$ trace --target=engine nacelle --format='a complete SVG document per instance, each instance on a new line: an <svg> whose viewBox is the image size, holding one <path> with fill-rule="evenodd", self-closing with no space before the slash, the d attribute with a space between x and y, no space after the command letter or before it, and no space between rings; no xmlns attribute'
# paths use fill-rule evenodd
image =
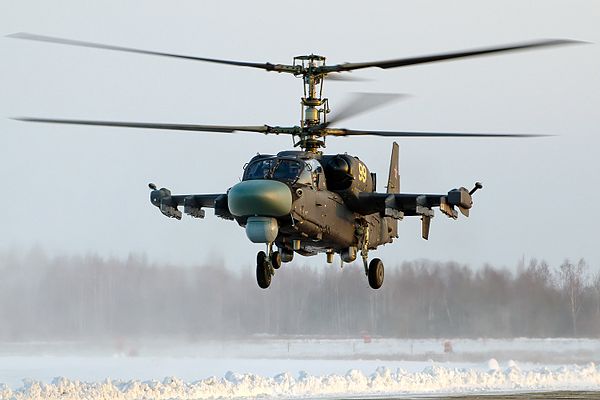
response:
<svg viewBox="0 0 600 400"><path fill-rule="evenodd" d="M338 191L347 189L352 185L354 178L352 167L353 162L352 157L345 155L335 155L325 162L325 171L328 189Z"/></svg>
<svg viewBox="0 0 600 400"><path fill-rule="evenodd" d="M349 207L353 208L354 201L358 201L359 194L363 192L375 192L375 185L374 174L370 173L366 165L356 157L345 154L339 154L331 156L324 156L322 160L326 177L327 184L327 188L340 194L344 199Z"/></svg>

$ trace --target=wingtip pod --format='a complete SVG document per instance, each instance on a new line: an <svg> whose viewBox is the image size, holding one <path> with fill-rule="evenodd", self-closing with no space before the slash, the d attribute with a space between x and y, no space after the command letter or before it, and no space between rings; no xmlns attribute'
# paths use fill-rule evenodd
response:
<svg viewBox="0 0 600 400"><path fill-rule="evenodd" d="M470 209L473 203L472 201L472 197L469 191L465 187L460 187L462 188L450 190L447 195L447 203L453 206L458 206L459 208Z"/></svg>
<svg viewBox="0 0 600 400"><path fill-rule="evenodd" d="M478 190L483 188L482 182L476 182L474 188L469 191L469 190L464 187L460 187L459 189L453 189L449 191L447 195L441 198L440 207L441 212L452 219L458 219L458 213L455 208L456 206L461 214L467 217L469 217L473 202L472 195Z"/></svg>
<svg viewBox="0 0 600 400"><path fill-rule="evenodd" d="M164 188L157 189L153 183L149 183L149 188L151 189L150 198L151 203L155 206L158 207L162 214L170 218L174 218L179 220L183 217L181 211L177 207L177 203L172 199L171 190Z"/></svg>
<svg viewBox="0 0 600 400"><path fill-rule="evenodd" d="M444 197L440 205L440 210L446 215L454 219L458 218L458 214L454 208L455 205L464 217L469 217L473 202L472 195L478 190L483 188L483 184L480 182L476 182L473 189L469 190L463 187L449 191L446 197Z"/></svg>

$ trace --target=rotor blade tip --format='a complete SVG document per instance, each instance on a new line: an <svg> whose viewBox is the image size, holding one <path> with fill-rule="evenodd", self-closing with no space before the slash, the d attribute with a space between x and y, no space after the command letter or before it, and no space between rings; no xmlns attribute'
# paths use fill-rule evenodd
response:
<svg viewBox="0 0 600 400"><path fill-rule="evenodd" d="M548 39L532 42L533 47L537 46L535 45L544 47L545 46L558 46L573 45L594 44L591 42L574 39L556 39Z"/></svg>
<svg viewBox="0 0 600 400"><path fill-rule="evenodd" d="M14 33L13 33L5 35L5 37L9 38L26 39L30 39L35 37L38 35L34 35L26 32L16 32Z"/></svg>
<svg viewBox="0 0 600 400"><path fill-rule="evenodd" d="M586 45L590 44L594 44L595 43L590 41L576 40L571 40L570 42L573 44L582 44Z"/></svg>
<svg viewBox="0 0 600 400"><path fill-rule="evenodd" d="M555 39L554 41L555 43L560 45L565 44L592 44L592 42L574 39Z"/></svg>

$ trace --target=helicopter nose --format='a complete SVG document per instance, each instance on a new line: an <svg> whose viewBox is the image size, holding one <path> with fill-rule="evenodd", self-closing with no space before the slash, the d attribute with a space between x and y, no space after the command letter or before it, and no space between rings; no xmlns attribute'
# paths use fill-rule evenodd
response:
<svg viewBox="0 0 600 400"><path fill-rule="evenodd" d="M249 216L279 217L290 213L292 205L292 196L290 188L285 184L281 182L272 180L250 180L240 182L231 188L228 193L228 206L230 211L233 215L238 217Z"/></svg>

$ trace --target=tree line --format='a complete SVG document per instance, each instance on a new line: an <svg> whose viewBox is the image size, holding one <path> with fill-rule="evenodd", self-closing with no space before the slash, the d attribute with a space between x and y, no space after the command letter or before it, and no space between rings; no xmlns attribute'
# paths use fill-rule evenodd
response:
<svg viewBox="0 0 600 400"><path fill-rule="evenodd" d="M0 253L0 341L36 340L70 340L128 338L163 336L229 338L258 334L355 336L363 334L390 337L600 337L600 279L583 260L552 266L542 261L532 260L509 270L488 265L476 268L451 262L414 261L387 268L384 286L378 291L369 288L362 266L358 263L343 267L327 265L317 269L294 263L284 265L277 273L270 288L265 291L257 287L253 268L249 266L241 271L233 271L221 265L185 267L149 263L144 257L131 256L127 259L107 259L95 256L49 258L38 252L32 251L25 255L9 252Z"/></svg>

